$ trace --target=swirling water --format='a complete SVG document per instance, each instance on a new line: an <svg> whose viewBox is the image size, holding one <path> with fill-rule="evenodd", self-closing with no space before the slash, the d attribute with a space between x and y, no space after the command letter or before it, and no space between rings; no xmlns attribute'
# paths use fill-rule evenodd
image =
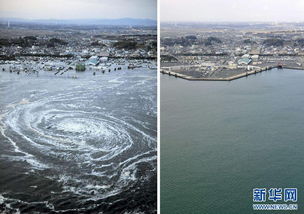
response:
<svg viewBox="0 0 304 214"><path fill-rule="evenodd" d="M91 72L78 73L79 79L72 79L64 77L56 77L48 73L41 73L38 77L24 74L18 75L4 72L0 73L0 167L0 190L2 206L22 213L27 211L50 212L100 212L107 213L140 212L153 213L156 208L156 122L157 109L156 100L156 71L142 68L130 71L124 70L104 74L99 73L94 77Z"/></svg>

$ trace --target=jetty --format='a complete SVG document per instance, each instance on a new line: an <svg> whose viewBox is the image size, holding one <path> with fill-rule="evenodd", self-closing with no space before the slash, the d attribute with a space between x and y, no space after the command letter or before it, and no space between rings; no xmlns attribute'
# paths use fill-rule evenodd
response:
<svg viewBox="0 0 304 214"><path fill-rule="evenodd" d="M279 64L275 66L268 66L253 70L247 71L245 71L239 74L234 75L227 77L200 77L195 77L177 72L178 71L173 71L169 69L163 68L161 68L160 72L163 74L167 74L167 75L192 81L230 81L238 79L263 72L269 70L276 68L279 69L289 69L300 70L304 70L304 68L302 67L289 66L287 65Z"/></svg>

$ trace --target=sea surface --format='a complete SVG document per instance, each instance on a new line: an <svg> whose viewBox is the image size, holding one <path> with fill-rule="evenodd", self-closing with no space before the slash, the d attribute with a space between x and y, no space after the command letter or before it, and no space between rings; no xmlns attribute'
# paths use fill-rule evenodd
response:
<svg viewBox="0 0 304 214"><path fill-rule="evenodd" d="M0 211L29 213L156 213L156 153L157 116L156 89L156 71L145 68L139 68L132 70L124 69L105 73L97 72L95 77L92 72L77 72L77 79L71 78L75 75L54 76L54 72L40 72L38 76L34 74L0 72Z"/></svg>
<svg viewBox="0 0 304 214"><path fill-rule="evenodd" d="M229 82L189 81L165 75L161 75L160 120L161 138L161 214L183 214L187 213L196 214L234 214L267 213L304 213L304 71L283 69L279 70L276 69ZM298 188L298 211L253 211L253 188L288 188ZM275 203L283 204L284 200ZM267 199L267 203L273 202Z"/></svg>

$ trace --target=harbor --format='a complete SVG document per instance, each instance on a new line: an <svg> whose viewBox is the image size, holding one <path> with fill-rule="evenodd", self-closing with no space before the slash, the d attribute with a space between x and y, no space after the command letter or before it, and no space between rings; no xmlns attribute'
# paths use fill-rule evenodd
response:
<svg viewBox="0 0 304 214"><path fill-rule="evenodd" d="M275 68L282 69L289 69L300 70L304 70L304 68L302 67L295 67L282 65L279 65L275 66L269 66L254 70L249 71L245 71L239 74L237 74L232 76L215 78L199 78L184 74L180 73L176 71L171 71L171 69L169 68L162 68L160 72L163 74L168 74L166 75L172 76L177 78L181 78L186 80L195 81L230 81L242 78L247 77L251 75L255 75L259 73L267 71Z"/></svg>

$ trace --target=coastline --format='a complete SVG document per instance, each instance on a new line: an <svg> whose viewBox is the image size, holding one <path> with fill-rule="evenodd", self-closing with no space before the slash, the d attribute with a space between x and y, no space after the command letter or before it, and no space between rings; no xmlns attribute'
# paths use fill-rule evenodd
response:
<svg viewBox="0 0 304 214"><path fill-rule="evenodd" d="M258 70L248 71L235 75L229 77L215 78L198 78L187 75L165 70L164 69L160 69L160 71L162 74L166 74L170 76L173 76L177 78L181 78L186 80L195 81L230 81L238 79L245 77L247 77L251 75L259 73L276 68L281 69L289 69L300 70L304 70L304 68L302 67L283 66L268 66Z"/></svg>

